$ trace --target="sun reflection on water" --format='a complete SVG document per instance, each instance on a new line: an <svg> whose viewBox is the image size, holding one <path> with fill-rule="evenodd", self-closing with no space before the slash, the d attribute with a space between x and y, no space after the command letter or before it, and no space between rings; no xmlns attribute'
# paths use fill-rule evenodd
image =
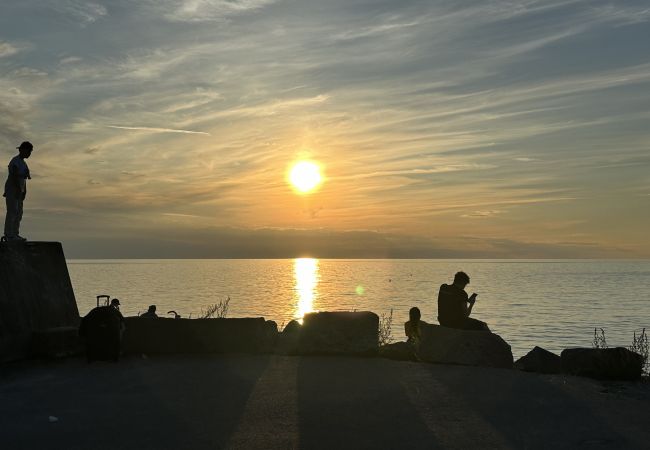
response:
<svg viewBox="0 0 650 450"><path fill-rule="evenodd" d="M312 312L314 300L318 294L317 287L319 276L319 260L314 258L296 258L294 262L295 288L297 295L297 305L294 317L302 323L302 319L305 313Z"/></svg>

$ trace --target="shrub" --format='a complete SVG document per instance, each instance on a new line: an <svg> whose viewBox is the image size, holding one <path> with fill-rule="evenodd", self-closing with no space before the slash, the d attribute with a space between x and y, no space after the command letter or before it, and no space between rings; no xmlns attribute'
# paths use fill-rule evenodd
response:
<svg viewBox="0 0 650 450"><path fill-rule="evenodd" d="M382 313L379 320L379 328L378 332L379 344L381 346L389 344L393 341L392 334L393 308L392 310L391 308L390 313Z"/></svg>
<svg viewBox="0 0 650 450"><path fill-rule="evenodd" d="M592 346L595 348L599 349L603 349L608 348L608 345L606 341L605 333L603 328L595 328L594 331L594 336ZM597 331L600 330L600 333Z"/></svg>
<svg viewBox="0 0 650 450"><path fill-rule="evenodd" d="M635 331L633 337L633 343L628 349L642 356L643 360L643 370L646 375L648 375L650 370L650 365L648 359L649 348L648 339L644 327L639 334Z"/></svg>
<svg viewBox="0 0 650 450"><path fill-rule="evenodd" d="M202 309L200 315L199 313L199 318L203 319L214 318L225 318L227 315L229 305L230 297L227 297L225 300L219 301L220 302L209 306L204 310Z"/></svg>

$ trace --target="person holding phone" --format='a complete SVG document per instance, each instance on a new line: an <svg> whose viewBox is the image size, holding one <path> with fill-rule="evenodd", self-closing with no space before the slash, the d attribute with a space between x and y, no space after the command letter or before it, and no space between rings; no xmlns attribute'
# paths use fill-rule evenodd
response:
<svg viewBox="0 0 650 450"><path fill-rule="evenodd" d="M470 283L470 278L466 273L461 271L455 274L453 284L441 284L438 296L438 320L441 325L447 327L467 330L490 331L486 323L470 317L472 310L477 298L478 294L474 293L469 297L464 288Z"/></svg>

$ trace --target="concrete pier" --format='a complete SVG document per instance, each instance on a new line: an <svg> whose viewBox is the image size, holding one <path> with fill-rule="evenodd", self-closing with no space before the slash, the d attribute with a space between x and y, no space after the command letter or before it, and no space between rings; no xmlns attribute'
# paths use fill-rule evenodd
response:
<svg viewBox="0 0 650 450"><path fill-rule="evenodd" d="M0 247L0 362L24 358L32 353L32 337L34 333L43 333L49 330L60 330L69 327L77 327L79 322L79 314L62 247L59 242L1 242Z"/></svg>

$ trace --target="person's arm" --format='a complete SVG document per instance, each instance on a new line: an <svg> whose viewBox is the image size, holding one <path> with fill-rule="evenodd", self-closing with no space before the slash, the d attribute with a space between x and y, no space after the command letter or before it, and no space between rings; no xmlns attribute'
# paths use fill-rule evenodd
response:
<svg viewBox="0 0 650 450"><path fill-rule="evenodd" d="M19 172L19 169L12 159L8 167L9 171L9 179L11 180L11 184L13 184L15 188L17 193L23 193L22 182Z"/></svg>
<svg viewBox="0 0 650 450"><path fill-rule="evenodd" d="M476 300L477 295L478 294L474 293L468 299L469 307L466 307L466 317L469 317L470 315Z"/></svg>

